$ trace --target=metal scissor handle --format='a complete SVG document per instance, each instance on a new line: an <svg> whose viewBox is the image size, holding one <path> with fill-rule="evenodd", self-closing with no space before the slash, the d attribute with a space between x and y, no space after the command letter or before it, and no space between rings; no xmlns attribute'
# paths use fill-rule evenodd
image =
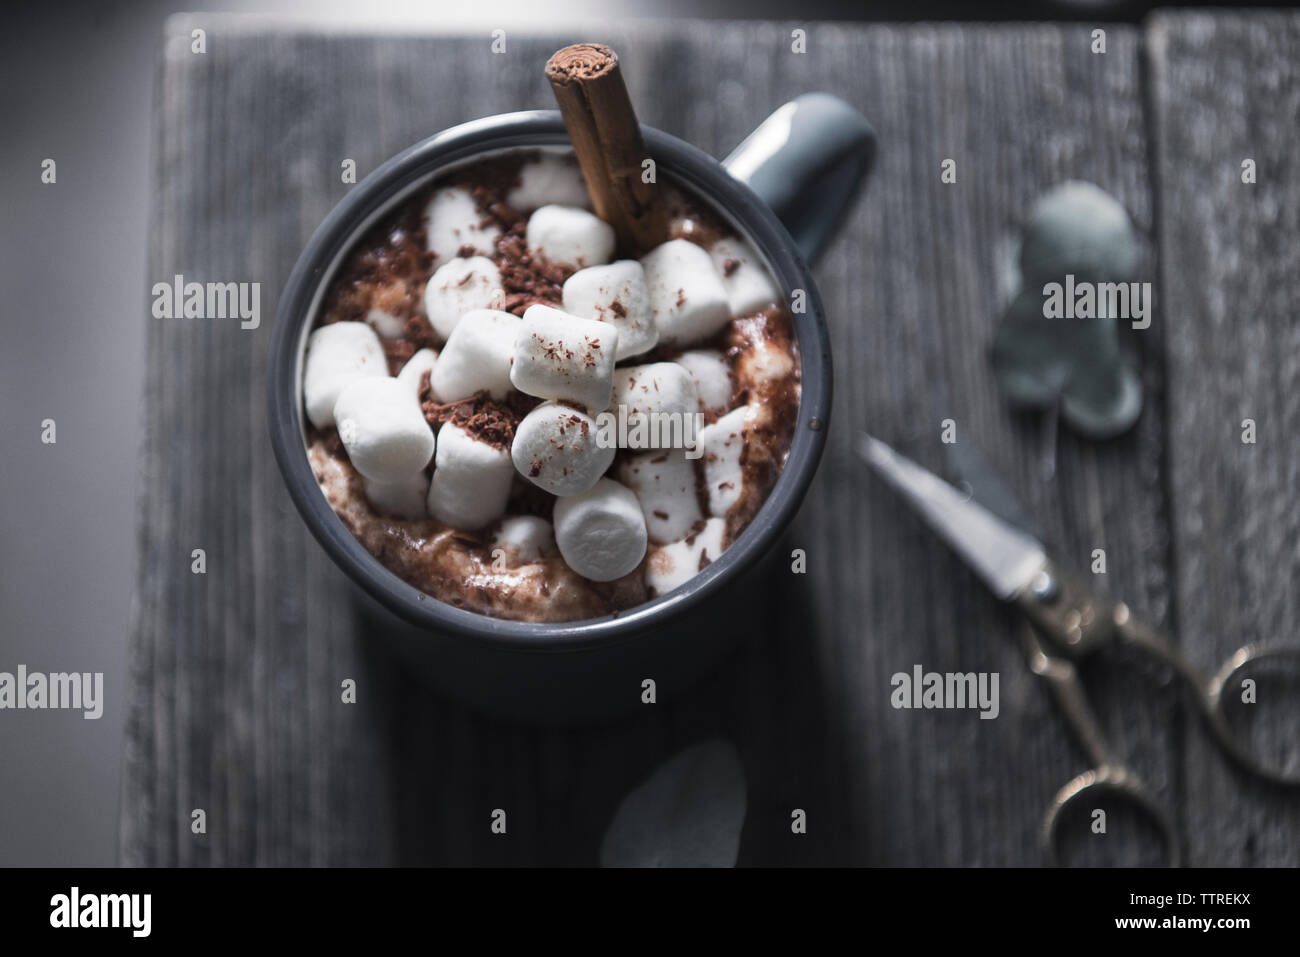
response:
<svg viewBox="0 0 1300 957"><path fill-rule="evenodd" d="M1225 691L1231 679L1248 666L1267 660L1289 660L1300 672L1300 645L1267 645L1253 642L1237 650L1223 665L1220 670L1209 682L1205 690L1206 712L1216 736L1228 754L1248 770L1267 781L1288 786L1300 786L1300 765L1290 771L1282 770L1260 760L1254 749L1242 743L1240 736L1231 730L1224 714Z"/></svg>
<svg viewBox="0 0 1300 957"><path fill-rule="evenodd" d="M1059 790L1054 797L1043 822L1041 840L1045 864L1049 866L1060 866L1058 847L1059 824L1068 808L1088 797L1109 794L1120 798L1140 811L1155 824L1161 835L1166 851L1165 863L1169 868L1181 867L1181 843L1172 819L1164 807L1144 783L1127 766L1103 764L1076 777Z"/></svg>
<svg viewBox="0 0 1300 957"><path fill-rule="evenodd" d="M1224 753L1244 770L1268 782L1286 786L1300 786L1300 767L1290 771L1280 769L1265 761L1233 730L1225 715L1225 691L1232 678L1249 666L1268 660L1294 661L1300 670L1300 646L1249 644L1233 653L1214 677L1206 681L1198 669L1156 632L1133 619L1124 604L1115 605L1114 615L1117 636L1122 642L1138 647L1175 671L1192 688L1197 706L1216 743Z"/></svg>
<svg viewBox="0 0 1300 957"><path fill-rule="evenodd" d="M1040 838L1044 860L1050 866L1059 866L1058 840L1060 824L1068 809L1090 796L1110 795L1119 798L1134 807L1155 824L1163 839L1168 867L1178 867L1181 863L1181 847L1176 828L1168 812L1138 775L1116 758L1107 743L1095 714L1088 702L1074 663L1066 658L1048 653L1033 626L1025 621L1020 629L1031 669L1047 681L1066 719L1095 767L1075 777L1056 793L1041 825Z"/></svg>
<svg viewBox="0 0 1300 957"><path fill-rule="evenodd" d="M1046 584L1019 597L1018 603L1030 619L1022 630L1032 671L1047 679L1066 718L1095 767L1070 781L1054 798L1043 824L1042 837L1046 861L1057 864L1057 834L1064 811L1087 795L1103 791L1120 797L1152 819L1165 839L1168 865L1177 867L1181 859L1180 843L1171 817L1139 777L1112 753L1082 689L1074 662L1111 641L1135 647L1174 671L1191 689L1197 707L1221 750L1244 770L1276 785L1300 786L1300 769L1283 770L1261 759L1228 722L1224 710L1229 682L1250 665L1269 660L1288 660L1300 665L1300 646L1247 645L1233 654L1214 677L1207 681L1199 670L1159 633L1134 619L1125 603L1106 606L1050 567ZM1048 641L1051 652L1044 648L1043 639Z"/></svg>

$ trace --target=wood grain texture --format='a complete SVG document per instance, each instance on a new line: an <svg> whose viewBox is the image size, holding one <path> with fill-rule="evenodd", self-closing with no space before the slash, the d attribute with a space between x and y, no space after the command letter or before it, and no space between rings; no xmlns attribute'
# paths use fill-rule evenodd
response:
<svg viewBox="0 0 1300 957"><path fill-rule="evenodd" d="M940 423L953 418L959 442L973 442L1021 494L1064 561L1085 568L1092 548L1106 547L1110 575L1144 614L1162 622L1169 608L1160 459L1159 349L1146 369L1147 411L1133 434L1100 446L1060 436L1055 481L1044 480L1040 464L1046 450L1039 421L1011 413L994 385L986 355L1001 306L998 290L998 249L1042 190L1071 177L1095 181L1128 207L1140 229L1151 221L1135 32L1111 29L1107 55L1093 55L1083 29L919 27L829 34L824 77L791 77L792 84L853 82L850 98L876 125L881 141L879 166L869 193L820 271L838 359L833 439L799 530L826 564L812 577L822 671L827 676L836 766L844 778L836 822L856 862L989 865L1037 863L1036 832L1045 804L1061 784L1084 766L1046 692L1030 675L1014 640L1013 620L954 557L865 472L852 449L853 435L867 429L934 470L945 468ZM897 711L889 703L890 676L918 664L928 670L1000 673L1001 716L979 721L973 712ZM1167 699L1136 701L1131 688L1094 670L1088 676L1118 749L1151 767L1172 753L1176 743ZM957 162L957 183L941 183L941 162L950 157ZM1178 800L1167 776L1151 774L1163 797ZM1107 847L1111 860L1134 860L1128 848Z"/></svg>
<svg viewBox="0 0 1300 957"><path fill-rule="evenodd" d="M1161 284L1168 350L1169 475L1174 502L1175 576L1179 632L1204 668L1213 669L1243 641L1296 642L1300 634L1300 510L1295 506L1300 477L1300 232L1300 13L1260 12L1244 17L1162 13L1150 27L1160 199ZM1242 777L1218 756L1204 736L1193 736L1188 745L1185 820L1197 864L1295 866L1300 849L1300 792L1280 792ZM1260 684L1261 740L1289 745L1290 759L1300 766L1298 727L1267 708L1284 694L1292 710L1300 697L1300 684ZM1257 422L1256 444L1241 441L1246 417ZM1255 161L1257 183L1242 183L1242 161ZM1212 833L1219 839L1208 846L1201 836Z"/></svg>
<svg viewBox="0 0 1300 957"><path fill-rule="evenodd" d="M490 37L318 35L225 16L169 20L160 70L150 277L262 281L263 328L150 319L139 586L122 838L126 864L591 863L619 798L676 748L718 732L737 741L752 789L741 863L1037 864L1036 830L1047 800L1085 764L1042 686L1025 669L1007 612L868 475L851 450L855 433L867 428L932 468L945 466L939 423L949 417L1022 495L1064 561L1086 569L1092 548L1107 549L1110 589L1154 625L1173 625L1163 322L1144 333L1146 412L1131 435L1099 446L1061 435L1054 480L1041 471L1047 444L1038 420L1010 412L996 390L985 355L999 311L998 252L1040 191L1069 177L1094 181L1125 203L1143 233L1154 226L1138 32L1112 27L1106 55L1091 54L1085 27L810 27L807 54L792 54L788 25L638 23L549 36L509 35L506 54L489 53ZM553 106L541 66L560 45L595 38L616 48L639 118L722 156L783 100L819 88L847 98L875 124L882 148L871 186L815 274L831 320L837 400L826 460L788 541L808 551L809 575L780 574L756 591L772 625L691 694L616 726L571 732L499 727L431 697L368 639L343 577L308 536L283 489L266 437L263 375L276 296L309 234L344 193L339 163L353 157L362 176L389 155L429 133L484 114ZM1112 661L1087 672L1108 733L1187 824L1204 814L1188 795L1215 757L1187 740L1199 733L1176 690ZM889 677L918 663L931 670L999 672L1001 716L891 709ZM1200 860L1218 861L1233 833L1210 826L1189 835ZM1201 661L1217 653L1221 637L1197 626L1184 636ZM1242 791L1226 778L1214 806L1233 810ZM1104 859L1135 862L1141 849L1113 841ZM1183 376L1212 363L1212 355L1178 354ZM208 54L188 54L189 30L208 29ZM508 809L508 838L489 834L489 813ZM189 574L191 548L208 549L208 575ZM359 704L339 703L339 681L358 678ZM790 834L791 809L808 811L808 835ZM190 834L190 809L207 810L208 834ZM940 161L957 159L958 183L940 183ZM1293 817L1271 832L1297 843ZM1223 540L1247 547L1236 527Z"/></svg>

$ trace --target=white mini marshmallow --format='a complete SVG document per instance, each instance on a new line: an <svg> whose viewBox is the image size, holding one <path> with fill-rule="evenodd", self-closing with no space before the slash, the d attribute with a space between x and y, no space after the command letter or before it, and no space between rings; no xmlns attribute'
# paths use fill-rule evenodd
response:
<svg viewBox="0 0 1300 957"><path fill-rule="evenodd" d="M726 290L731 313L736 316L751 315L768 306L781 301L781 296L757 253L748 243L732 238L724 238L714 243L709 252Z"/></svg>
<svg viewBox="0 0 1300 957"><path fill-rule="evenodd" d="M435 445L434 435L419 406L407 388L394 377L372 377L355 380L343 390L335 406L334 414L339 436L355 469L366 478L379 482L398 482L423 469L434 455Z"/></svg>
<svg viewBox="0 0 1300 957"><path fill-rule="evenodd" d="M641 264L634 260L622 260L606 265L577 270L563 285L563 307L565 311L579 317L598 320L614 326L619 332L616 360L621 360L647 352L658 343L658 333L650 313L648 289Z"/></svg>
<svg viewBox="0 0 1300 957"><path fill-rule="evenodd" d="M308 338L303 379L304 404L307 415L314 426L322 429L334 424L334 406L345 387L357 379L369 377L384 377L388 375L386 357L378 337L370 326L362 322L339 322L325 325L315 330Z"/></svg>
<svg viewBox="0 0 1300 957"><path fill-rule="evenodd" d="M406 321L382 309L372 307L366 314L365 321L373 327L377 334L383 338L392 339L401 337L405 329Z"/></svg>
<svg viewBox="0 0 1300 957"><path fill-rule="evenodd" d="M519 184L506 194L506 202L515 212L526 214L546 204L552 204L589 209L591 205L590 198L579 167L573 157L543 152L538 157L523 164L519 172Z"/></svg>
<svg viewBox="0 0 1300 957"><path fill-rule="evenodd" d="M629 456L620 466L619 477L635 494L642 508L650 541L657 543L674 542L686 536L697 521L703 518L696 491L697 477L695 463L686 458L684 450L669 449L648 452Z"/></svg>
<svg viewBox="0 0 1300 957"><path fill-rule="evenodd" d="M597 440L598 432L595 421L591 417L568 406L553 402L544 402L529 412L516 427L511 452L515 468L528 480L549 493L559 496L576 495L592 487L611 465L616 453L616 447L601 448Z"/></svg>
<svg viewBox="0 0 1300 957"><path fill-rule="evenodd" d="M618 329L606 323L572 316L565 312L537 303L525 311L515 342L510 377L514 387L527 394L541 398L569 400L596 412L609 406L618 338Z"/></svg>
<svg viewBox="0 0 1300 957"><path fill-rule="evenodd" d="M553 554L556 550L551 523L541 517L526 515L518 515L505 518L492 537L493 550L499 547L504 549L511 558L520 563L533 562L546 555Z"/></svg>
<svg viewBox="0 0 1300 957"><path fill-rule="evenodd" d="M653 596L662 596L680 586L702 570L701 566L716 560L723 552L723 538L726 524L724 518L709 518L702 529L682 540L667 545L651 548L646 564L645 581Z"/></svg>
<svg viewBox="0 0 1300 957"><path fill-rule="evenodd" d="M377 511L404 519L424 519L427 515L426 500L430 482L427 475L421 470L404 479L393 482L378 482L363 478L365 497Z"/></svg>
<svg viewBox="0 0 1300 957"><path fill-rule="evenodd" d="M616 410L620 406L626 407L628 415L643 413L665 412L674 414L693 413L697 411L698 399L694 381L684 367L673 361L618 368L614 372L610 408Z"/></svg>
<svg viewBox="0 0 1300 957"><path fill-rule="evenodd" d="M427 499L427 507L429 516L451 527L466 530L480 529L504 515L515 471L508 450L499 448L478 439L457 425L447 421L439 430L435 468Z"/></svg>
<svg viewBox="0 0 1300 957"><path fill-rule="evenodd" d="M687 370L693 379L698 397L700 411L708 413L723 413L729 408L735 390L730 369L721 352L714 350L690 350L679 355L673 360Z"/></svg>
<svg viewBox="0 0 1300 957"><path fill-rule="evenodd" d="M428 348L424 348L413 354L398 372L397 380L403 384L418 401L421 383L423 375L426 371L431 373L438 357L438 351Z"/></svg>
<svg viewBox="0 0 1300 957"><path fill-rule="evenodd" d="M472 247L476 254L489 255L494 251L496 240L503 232L493 221L483 225L486 216L479 210L468 188L457 186L436 190L425 208L426 230L426 248L435 253L439 264L457 257L463 245Z"/></svg>
<svg viewBox="0 0 1300 957"><path fill-rule="evenodd" d="M543 205L531 214L526 227L526 239L528 247L554 263L570 264L580 268L609 263L615 248L615 233L612 227L587 210L575 207L556 205Z"/></svg>
<svg viewBox="0 0 1300 957"><path fill-rule="evenodd" d="M449 402L468 397L481 390L487 390L495 400L505 399L511 388L511 364L521 320L510 313L485 309L468 311L449 337L433 368L431 384L434 395L442 402Z"/></svg>
<svg viewBox="0 0 1300 957"><path fill-rule="evenodd" d="M647 534L644 518L636 497L629 489L610 479L602 478L589 490L580 495L557 498L553 515L556 542L561 555L572 570L588 580L603 582L621 578L637 568L646 552Z"/></svg>
<svg viewBox="0 0 1300 957"><path fill-rule="evenodd" d="M764 384L778 381L792 375L795 368L794 359L790 352L761 337L757 337L751 341L750 346L738 355L736 361L736 375L747 384Z"/></svg>
<svg viewBox="0 0 1300 957"><path fill-rule="evenodd" d="M660 245L640 259L649 289L651 311L661 343L685 346L707 340L721 330L731 317L726 290L708 252L688 240L674 239Z"/></svg>
<svg viewBox="0 0 1300 957"><path fill-rule="evenodd" d="M425 289L425 309L432 327L444 339L448 339L462 317L472 310L496 308L504 304L504 293L498 268L491 260L479 255L468 259L454 258L434 272Z"/></svg>
<svg viewBox="0 0 1300 957"><path fill-rule="evenodd" d="M704 476L710 515L722 517L739 498L742 490L743 476L741 457L744 445L743 429L750 409L747 405L738 407L701 430L699 440L703 453Z"/></svg>

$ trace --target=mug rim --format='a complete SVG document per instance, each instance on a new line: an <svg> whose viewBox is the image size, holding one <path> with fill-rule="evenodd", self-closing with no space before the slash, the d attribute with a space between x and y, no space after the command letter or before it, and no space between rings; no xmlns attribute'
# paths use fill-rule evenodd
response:
<svg viewBox="0 0 1300 957"><path fill-rule="evenodd" d="M297 365L306 330L317 316L313 304L364 227L451 165L493 151L571 145L559 111L524 111L490 116L454 126L414 144L383 163L337 203L313 233L290 274L279 300L268 360L268 415L273 451L289 494L308 529L349 578L396 616L427 631L513 651L556 653L611 646L651 635L654 626L670 622L699 605L748 570L775 543L801 505L824 450L831 406L832 379L829 338L824 312L812 277L790 234L769 207L713 157L682 139L643 124L641 131L658 170L721 213L760 254L782 290L804 289L807 311L791 318L799 350L801 391L793 440L781 473L753 520L716 560L673 591L626 610L596 618L564 622L527 622L498 618L453 606L405 581L366 550L329 505L312 471L303 437L303 417Z"/></svg>

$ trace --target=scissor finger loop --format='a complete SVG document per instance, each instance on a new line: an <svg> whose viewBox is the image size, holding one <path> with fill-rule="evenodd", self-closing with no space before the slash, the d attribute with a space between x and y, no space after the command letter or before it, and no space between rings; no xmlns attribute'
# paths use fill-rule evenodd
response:
<svg viewBox="0 0 1300 957"><path fill-rule="evenodd" d="M1121 603L1116 605L1114 615L1117 636L1125 643L1138 647L1176 672L1192 690L1196 704L1216 743L1227 756L1248 772L1272 783L1291 786L1300 785L1300 768L1287 772L1262 761L1256 753L1228 723L1224 708L1227 698L1224 693L1230 680L1250 665L1271 659L1300 661L1300 646L1250 644L1236 651L1213 678L1207 680L1199 669L1159 633L1132 618L1126 606Z"/></svg>
<svg viewBox="0 0 1300 957"><path fill-rule="evenodd" d="M1049 866L1060 866L1059 845L1061 823L1068 809L1089 797L1101 798L1105 795L1117 796L1133 806L1155 823L1165 847L1167 867L1181 867L1181 844L1171 817L1146 786L1132 771L1120 764L1104 764L1077 776L1060 789L1054 797L1044 819L1040 836L1044 861Z"/></svg>
<svg viewBox="0 0 1300 957"><path fill-rule="evenodd" d="M1226 717L1225 706L1230 696L1226 694L1229 682L1249 666L1272 660L1289 660L1300 664L1300 647L1292 645L1271 645L1252 643L1238 649L1206 684L1203 695L1202 709L1213 734L1224 751L1243 768L1266 781L1287 786L1300 786L1300 767L1287 771L1262 761L1255 750L1244 741L1239 733L1233 731Z"/></svg>

